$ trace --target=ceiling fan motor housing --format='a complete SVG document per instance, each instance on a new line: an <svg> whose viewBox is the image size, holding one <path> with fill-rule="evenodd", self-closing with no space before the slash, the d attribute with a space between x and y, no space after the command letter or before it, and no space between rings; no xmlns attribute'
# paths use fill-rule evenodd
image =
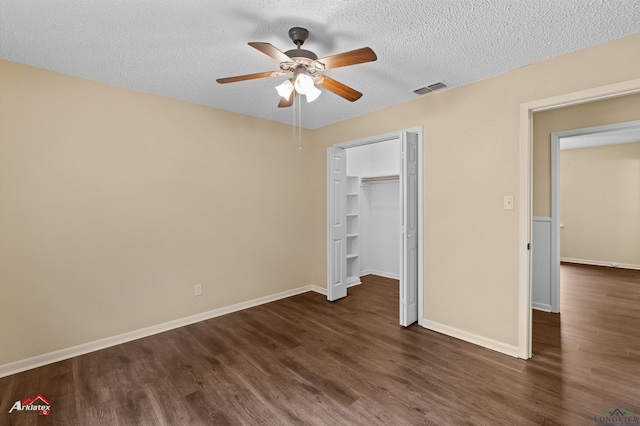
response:
<svg viewBox="0 0 640 426"><path fill-rule="evenodd" d="M282 62L280 65L281 70L286 71L291 71L301 67L306 68L311 74L324 69L324 65L316 61L318 58L316 54L308 50L302 49L292 49L283 53L287 56L291 58L293 62Z"/></svg>
<svg viewBox="0 0 640 426"><path fill-rule="evenodd" d="M293 50L286 51L285 54L286 55L293 59L307 59L313 61L317 60L318 58L316 54L310 51L303 49L291 49Z"/></svg>

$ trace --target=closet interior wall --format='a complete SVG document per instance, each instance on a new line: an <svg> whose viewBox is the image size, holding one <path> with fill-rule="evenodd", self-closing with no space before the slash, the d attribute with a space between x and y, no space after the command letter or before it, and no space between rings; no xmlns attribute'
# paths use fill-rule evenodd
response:
<svg viewBox="0 0 640 426"><path fill-rule="evenodd" d="M401 156L401 147L399 138L387 141L364 145L347 149L347 175L358 178L358 208L359 222L357 242L359 276L373 274L398 279L400 270L400 204L399 179Z"/></svg>

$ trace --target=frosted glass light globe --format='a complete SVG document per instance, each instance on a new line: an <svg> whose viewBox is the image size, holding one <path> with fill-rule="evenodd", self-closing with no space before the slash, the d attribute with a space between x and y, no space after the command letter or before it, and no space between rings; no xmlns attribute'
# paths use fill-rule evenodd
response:
<svg viewBox="0 0 640 426"><path fill-rule="evenodd" d="M291 80L286 80L286 81L279 85L275 88L280 96L285 99L289 99L294 89L294 86Z"/></svg>
<svg viewBox="0 0 640 426"><path fill-rule="evenodd" d="M297 92L301 94L307 94L307 92L312 91L315 87L313 79L309 75L305 74L299 74L296 79L294 85Z"/></svg>
<svg viewBox="0 0 640 426"><path fill-rule="evenodd" d="M310 89L308 90L306 94L306 98L308 103L312 102L319 97L322 92L323 91L319 90L315 85Z"/></svg>

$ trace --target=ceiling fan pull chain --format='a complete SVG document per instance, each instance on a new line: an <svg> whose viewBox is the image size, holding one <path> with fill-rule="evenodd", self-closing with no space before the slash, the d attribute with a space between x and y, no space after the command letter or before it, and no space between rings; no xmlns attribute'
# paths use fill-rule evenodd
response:
<svg viewBox="0 0 640 426"><path fill-rule="evenodd" d="M299 99L297 103L298 107L298 119L299 117L298 126L298 149L302 151L301 134L302 121L301 110L302 101Z"/></svg>

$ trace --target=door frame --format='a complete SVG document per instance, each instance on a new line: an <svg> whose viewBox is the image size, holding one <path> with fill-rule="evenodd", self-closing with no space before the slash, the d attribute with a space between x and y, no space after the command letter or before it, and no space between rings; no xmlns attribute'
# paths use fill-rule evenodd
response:
<svg viewBox="0 0 640 426"><path fill-rule="evenodd" d="M424 260L423 255L424 251L423 230L424 229L423 222L424 215L423 202L424 197L423 192L424 183L423 182L423 128L420 126L388 133L335 144L334 143L333 147L345 149L365 145L397 139L401 139L404 133L409 133L416 134L418 138L418 236L418 324L423 326L424 283L423 279L424 273ZM327 266L331 260L327 259Z"/></svg>
<svg viewBox="0 0 640 426"><path fill-rule="evenodd" d="M553 132L551 135L551 245L551 312L558 313L560 312L560 223L561 200L560 195L560 155L562 139L577 136L587 135L640 127L640 120L629 121L597 126Z"/></svg>
<svg viewBox="0 0 640 426"><path fill-rule="evenodd" d="M519 261L518 294L518 358L529 359L532 354L531 259L531 252L529 244L531 243L532 213L532 123L533 113L631 94L640 93L640 78L593 88L557 96L545 98L520 104L519 125L519 196L518 200L521 207L519 213L519 244L518 255Z"/></svg>

